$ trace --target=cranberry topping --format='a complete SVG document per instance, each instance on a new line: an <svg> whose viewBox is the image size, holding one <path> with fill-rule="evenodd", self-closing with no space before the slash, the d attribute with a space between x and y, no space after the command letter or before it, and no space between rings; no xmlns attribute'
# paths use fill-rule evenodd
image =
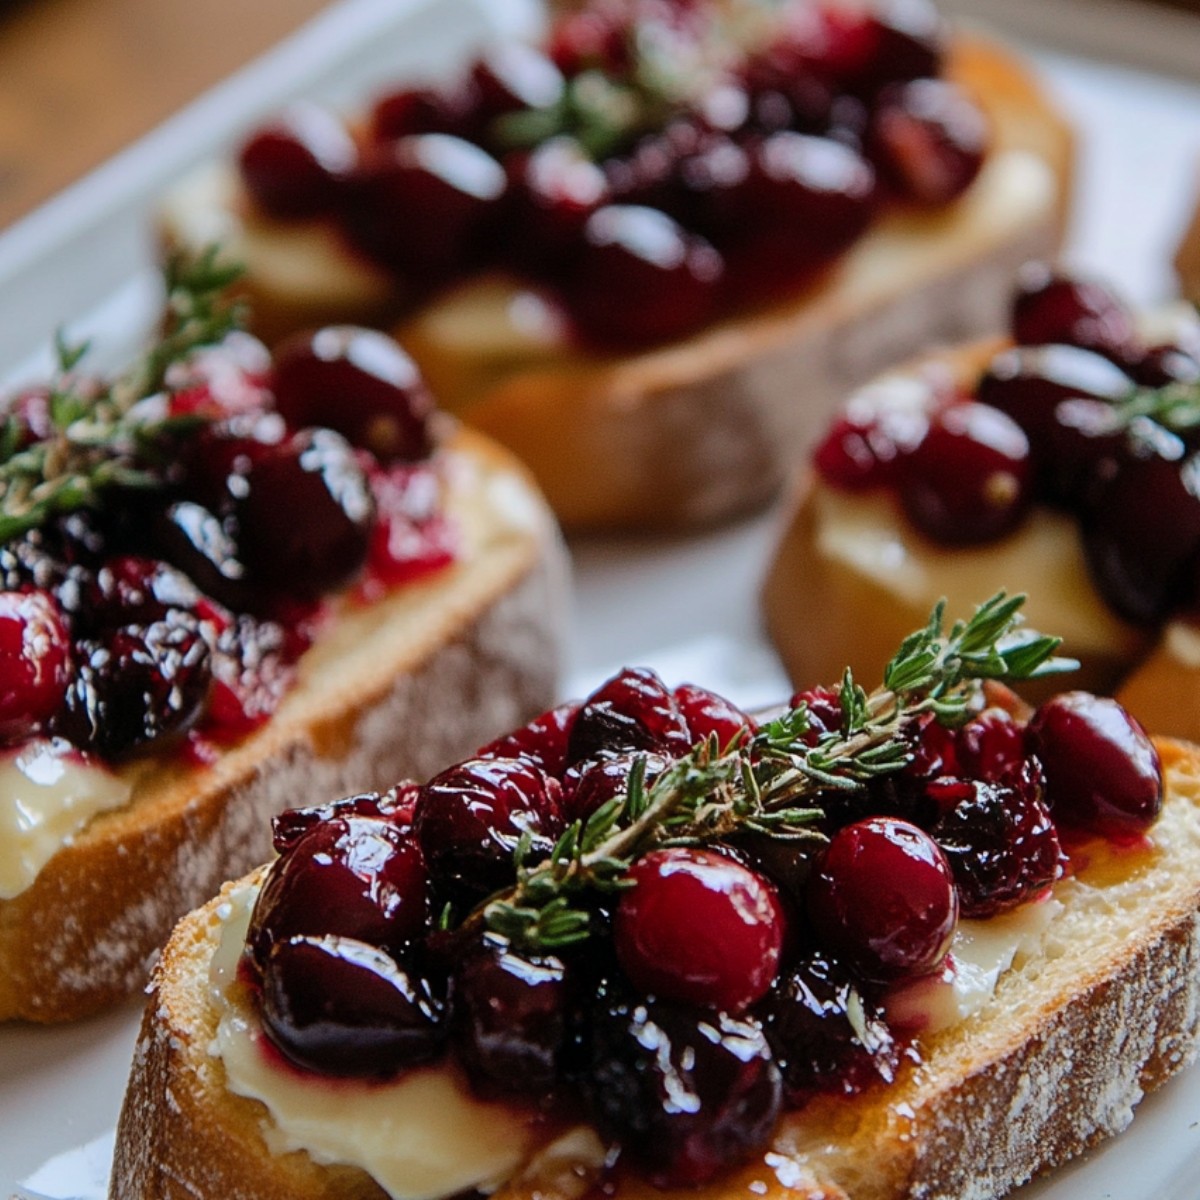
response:
<svg viewBox="0 0 1200 1200"><path fill-rule="evenodd" d="M58 606L51 594L40 591L14 592L0 591L0 742L16 741L35 736L61 705L69 682L70 664L70 638Z"/></svg>
<svg viewBox="0 0 1200 1200"><path fill-rule="evenodd" d="M673 696L687 724L693 742L703 741L715 735L718 747L723 750L731 745L742 744L756 730L756 722L746 713L721 696L707 689L691 684L683 684L674 689Z"/></svg>
<svg viewBox="0 0 1200 1200"><path fill-rule="evenodd" d="M568 740L573 723L580 706L578 702L570 702L557 706L535 718L526 725L489 743L477 752L477 758L520 758L527 759L547 774L561 779L566 768Z"/></svg>
<svg viewBox="0 0 1200 1200"><path fill-rule="evenodd" d="M1040 264L1033 264L1022 272L1013 306L1012 328L1015 341L1025 345L1063 343L1092 350L1121 364L1135 357L1138 350L1131 313L1112 292L1095 282L1063 276Z"/></svg>
<svg viewBox="0 0 1200 1200"><path fill-rule="evenodd" d="M866 978L881 981L926 974L936 969L945 957L958 918L958 900L950 868L937 843L915 826L895 818L875 817L844 827L835 834L808 882L808 913L821 943Z"/></svg>
<svg viewBox="0 0 1200 1200"><path fill-rule="evenodd" d="M934 5L927 0L888 0L883 4L869 8L830 6L822 9L825 44L817 62L818 67L830 72L845 87L865 93L874 93L893 83L937 74L944 51L945 26Z"/></svg>
<svg viewBox="0 0 1200 1200"><path fill-rule="evenodd" d="M583 761L568 768L563 775L563 813L565 822L585 821L611 800L628 794L631 775L635 769L640 770L643 786L649 788L654 781L670 764L670 760L662 755L648 752L630 752Z"/></svg>
<svg viewBox="0 0 1200 1200"><path fill-rule="evenodd" d="M676 698L654 671L644 668L625 669L590 695L576 714L568 739L567 764L571 765L594 757L633 751L656 751L675 756L685 753L694 742Z"/></svg>
<svg viewBox="0 0 1200 1200"><path fill-rule="evenodd" d="M628 875L634 885L622 894L614 916L614 939L618 960L627 977L644 993L696 1006L740 1013L763 996L776 976L784 941L784 917L776 891L766 880L730 858L712 851L679 847L653 851L639 860Z"/></svg>
<svg viewBox="0 0 1200 1200"><path fill-rule="evenodd" d="M1028 727L1029 747L1044 767L1047 802L1057 822L1112 838L1136 837L1146 832L1160 813L1163 800L1162 766L1157 751L1140 724L1114 700L1082 692L1069 692L1049 700L1037 710Z"/></svg>
<svg viewBox="0 0 1200 1200"><path fill-rule="evenodd" d="M954 764L961 767L961 773L972 779L996 782L1020 767L1025 757L1025 737L1023 724L1004 708L991 706L969 720L957 733L954 739ZM955 769L947 767L934 773L955 774ZM937 729L943 728L935 724L930 728Z"/></svg>

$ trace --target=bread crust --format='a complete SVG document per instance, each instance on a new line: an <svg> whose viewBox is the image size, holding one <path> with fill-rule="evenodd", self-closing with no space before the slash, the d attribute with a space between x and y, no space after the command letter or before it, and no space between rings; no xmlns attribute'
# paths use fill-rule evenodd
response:
<svg viewBox="0 0 1200 1200"><path fill-rule="evenodd" d="M1159 740L1168 790L1164 813L1147 846L1117 851L1099 842L1081 849L1077 873L1055 888L1064 908L1050 927L1047 948L1003 975L993 998L974 1016L922 1041L920 1065L907 1064L895 1084L852 1097L823 1098L783 1118L766 1155L678 1199L719 1200L765 1195L770 1200L990 1200L1126 1127L1141 1097L1195 1059L1200 1024L1200 748ZM222 1062L206 1053L218 1017L207 995L208 964L217 936L219 899L181 922L156 970L118 1131L110 1200L383 1200L384 1194L361 1170L319 1167L300 1152L272 1157L258 1131L262 1106L224 1091ZM503 1200L574 1200L570 1190L535 1189L518 1180L495 1193ZM663 1200L664 1193L629 1173L616 1183L619 1200Z"/></svg>
<svg viewBox="0 0 1200 1200"><path fill-rule="evenodd" d="M401 587L376 604L341 612L301 661L299 680L272 719L205 769L176 763L132 769L138 779L129 805L97 816L47 863L29 889L0 904L0 1017L47 1022L77 1019L131 994L144 984L154 957L179 917L271 854L269 817L283 808L426 776L550 705L554 699L563 631L566 566L559 534L526 474L500 449L473 431L459 430L446 450L470 547L461 561L428 580ZM516 521L486 507L498 487L507 491Z"/></svg>
<svg viewBox="0 0 1200 1200"><path fill-rule="evenodd" d="M563 524L574 529L669 528L708 524L760 507L789 479L834 404L853 386L934 342L959 340L1000 329L1014 273L1025 260L1052 255L1059 244L1065 219L1073 153L1072 133L1032 76L1012 54L992 42L961 34L951 44L947 73L977 97L992 124L994 142L982 178L957 201L939 212L894 212L885 216L818 282L802 293L721 322L687 339L645 352L613 358L570 352L541 361L463 357L424 335L419 314L396 330L446 406L512 449L529 466ZM351 262L360 279L355 302L321 309L313 296L286 296L250 269L245 279L258 331L269 339L299 325L335 319L379 321L388 305L373 270ZM1047 192L1030 213L994 185L1000 162L1041 163L1034 173ZM236 206L210 230L238 237ZM162 233L168 245L178 244L181 234L166 218Z"/></svg>

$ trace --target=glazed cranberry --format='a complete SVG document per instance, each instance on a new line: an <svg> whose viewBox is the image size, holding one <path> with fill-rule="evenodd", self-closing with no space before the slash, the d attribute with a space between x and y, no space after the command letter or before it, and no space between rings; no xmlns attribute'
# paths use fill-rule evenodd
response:
<svg viewBox="0 0 1200 1200"><path fill-rule="evenodd" d="M316 217L332 210L337 204L358 158L355 142L342 122L333 114L312 104L296 104L253 134L243 146L238 159L243 184L253 201L268 215L284 219Z"/></svg>
<svg viewBox="0 0 1200 1200"><path fill-rule="evenodd" d="M1089 495L1093 501L1081 520L1081 533L1090 576L1099 593L1118 614L1137 623L1158 623L1174 608L1190 599L1196 563L1200 552L1200 455L1186 453L1179 438L1146 421L1129 431L1126 448L1106 479L1096 481Z"/></svg>
<svg viewBox="0 0 1200 1200"><path fill-rule="evenodd" d="M110 762L125 760L156 741L182 733L200 716L211 685L210 648L191 612L169 609L164 618L146 625L130 624L109 630L97 639L80 639L74 647L75 671L67 689L62 707L53 719L54 730L80 748L93 751Z"/></svg>
<svg viewBox="0 0 1200 1200"><path fill-rule="evenodd" d="M1031 264L1021 273L1012 311L1012 333L1018 344L1035 345L1063 343L1089 349L1120 362L1136 358L1139 352L1131 312L1107 289L1098 283L1062 276L1043 264Z"/></svg>
<svg viewBox="0 0 1200 1200"><path fill-rule="evenodd" d="M679 1187L699 1185L763 1147L781 1108L781 1081L760 1025L750 1018L702 1012L660 1001L630 1005L615 1004L594 1016L589 1096L597 1125L603 1135L615 1138L656 1187Z"/></svg>
<svg viewBox="0 0 1200 1200"><path fill-rule="evenodd" d="M474 1088L484 1094L543 1096L556 1084L558 1058L566 1033L566 984L564 963L553 955L520 956L501 939L489 934L465 952L454 973L455 1047Z"/></svg>
<svg viewBox="0 0 1200 1200"><path fill-rule="evenodd" d="M936 79L918 79L885 91L875 108L866 140L867 153L883 183L899 196L927 205L944 205L961 194L972 183L981 168L988 141L988 128L983 114L956 84Z"/></svg>
<svg viewBox="0 0 1200 1200"><path fill-rule="evenodd" d="M548 855L562 829L560 784L528 761L478 758L459 763L431 779L422 789L414 817L414 828L435 882L449 898L472 903L515 880L513 854L523 835L530 835L531 861Z"/></svg>
<svg viewBox="0 0 1200 1200"><path fill-rule="evenodd" d="M606 205L593 212L586 222L571 279L565 282L567 308L585 340L605 348L631 348L684 336L702 326L712 314L723 267L721 257L705 240L686 231L664 212L639 205Z"/></svg>
<svg viewBox="0 0 1200 1200"><path fill-rule="evenodd" d="M60 708L69 682L71 645L68 631L54 597L43 591L10 592L0 590L0 742L22 740L33 735Z"/></svg>
<svg viewBox="0 0 1200 1200"><path fill-rule="evenodd" d="M756 722L747 714L729 701L708 689L690 684L683 684L674 689L673 696L686 722L692 741L698 743L715 735L720 749L743 744L756 729Z"/></svg>
<svg viewBox="0 0 1200 1200"><path fill-rule="evenodd" d="M366 562L375 512L372 492L354 450L340 435L326 428L299 431L251 465L245 476L245 491L235 503L238 555L252 583L270 596L280 593L307 601L345 584Z"/></svg>
<svg viewBox="0 0 1200 1200"><path fill-rule="evenodd" d="M1023 518L1031 498L1032 475L1028 439L1018 425L1003 413L987 405L970 401L948 406L932 415L924 438L903 460L899 496L907 516L920 531L939 543L966 545L994 540L1013 530Z"/></svg>
<svg viewBox="0 0 1200 1200"><path fill-rule="evenodd" d="M958 901L949 865L935 842L915 825L890 817L873 817L847 826L835 833L809 880L808 912L821 945L867 979L883 981L926 974L938 968L948 950L958 917Z"/></svg>
<svg viewBox="0 0 1200 1200"><path fill-rule="evenodd" d="M635 767L641 771L643 786L649 788L657 777L671 764L669 759L651 752L637 752L586 760L573 765L565 771L563 778L563 813L565 822L586 821L601 807L618 796L625 796L628 792L631 775Z"/></svg>
<svg viewBox="0 0 1200 1200"><path fill-rule="evenodd" d="M426 979L379 948L346 936L294 936L270 946L262 971L260 1013L267 1037L289 1060L303 1068L340 1077L386 1077L434 1059L442 1051L444 1004Z"/></svg>
<svg viewBox="0 0 1200 1200"><path fill-rule="evenodd" d="M94 629L134 623L147 625L164 618L170 608L196 611L202 597L196 586L183 572L160 560L134 555L124 555L109 559L96 574L86 592L84 603L89 625Z"/></svg>
<svg viewBox="0 0 1200 1200"><path fill-rule="evenodd" d="M587 698L576 715L568 738L567 764L571 765L595 757L631 751L652 751L675 757L688 753L693 743L686 720L674 696L655 672L646 668L627 668L605 683Z"/></svg>
<svg viewBox="0 0 1200 1200"><path fill-rule="evenodd" d="M346 938L395 952L425 931L429 908L427 874L424 859L415 839L387 819L345 811L303 833L273 865L253 910L247 942L255 962L262 968L272 945L297 936Z"/></svg>
<svg viewBox="0 0 1200 1200"><path fill-rule="evenodd" d="M1027 728L1030 748L1042 764L1045 774L1046 800L1057 822L1111 837L1139 836L1153 824L1161 810L1163 795L1162 769L1157 750L1139 723L1114 700L1078 691L1061 694L1040 707Z"/></svg>
<svg viewBox="0 0 1200 1200"><path fill-rule="evenodd" d="M369 477L376 508L376 516L367 562L368 578L361 589L366 599L373 599L377 588L384 590L413 580L450 565L458 556L461 548L461 528L441 503L441 477L433 463L394 463L390 467L371 470Z"/></svg>
<svg viewBox="0 0 1200 1200"><path fill-rule="evenodd" d="M459 137L431 132L377 145L362 165L353 205L343 216L347 235L357 248L386 269L410 278L419 286L429 285L467 270L477 261L483 236L505 190L505 174L499 163L481 148Z"/></svg>
<svg viewBox="0 0 1200 1200"><path fill-rule="evenodd" d="M277 348L274 355L273 388L278 409L292 427L321 426L336 430L356 446L368 449L381 464L399 460L410 462L428 457L432 450L429 421L436 405L414 361L394 340L380 332L355 326L330 326L314 332L294 334Z"/></svg>
<svg viewBox="0 0 1200 1200"><path fill-rule="evenodd" d="M797 1108L822 1091L852 1095L880 1079L889 1082L894 1078L898 1062L897 1048L880 1009L861 994L846 969L824 954L813 953L783 972L758 1010L772 1051L782 1074L785 1102Z"/></svg>
<svg viewBox="0 0 1200 1200"><path fill-rule="evenodd" d="M958 891L962 917L985 918L1015 907L1041 894L1062 874L1063 857L1055 825L1041 797L1040 773L1036 770L1016 770L999 782L969 781L957 803L935 824L930 833L948 860Z"/></svg>
<svg viewBox="0 0 1200 1200"><path fill-rule="evenodd" d="M972 779L995 782L1014 769L1019 768L1025 757L1025 743L1024 726L1007 711L998 707L988 707L961 727L953 737L955 765L961 767L962 773Z"/></svg>
<svg viewBox="0 0 1200 1200"><path fill-rule="evenodd" d="M791 697L790 704L791 708L798 708L802 705L806 708L808 726L805 740L808 745L815 745L821 735L838 731L842 727L844 716L838 691L832 688L818 687L797 692Z"/></svg>
<svg viewBox="0 0 1200 1200"><path fill-rule="evenodd" d="M259 597L251 581L236 538L236 528L228 518L223 519L202 504L191 500L183 500L168 505L162 512L151 514L150 530L154 552L187 574L207 596L233 610L247 610L255 606Z"/></svg>
<svg viewBox="0 0 1200 1200"><path fill-rule="evenodd" d="M383 817L382 796L376 792L367 792L341 798L321 805L287 809L272 818L273 845L277 854L283 855L290 851L304 835L323 822L339 817L357 816L370 817Z"/></svg>
<svg viewBox="0 0 1200 1200"><path fill-rule="evenodd" d="M945 37L944 23L933 4L926 0L889 0L882 4L863 7L828 5L822 8L825 44L816 65L832 74L844 88L871 95L891 83L939 75Z"/></svg>
<svg viewBox="0 0 1200 1200"><path fill-rule="evenodd" d="M576 702L567 702L540 715L526 725L489 743L477 752L477 758L513 758L526 759L550 776L561 778L566 769L568 737L580 705Z"/></svg>

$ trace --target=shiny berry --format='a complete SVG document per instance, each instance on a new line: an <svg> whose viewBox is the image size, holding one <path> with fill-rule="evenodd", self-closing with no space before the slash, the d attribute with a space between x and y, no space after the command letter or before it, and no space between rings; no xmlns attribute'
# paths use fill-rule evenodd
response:
<svg viewBox="0 0 1200 1200"><path fill-rule="evenodd" d="M435 406L431 395L414 361L394 340L380 332L354 326L330 326L311 333L294 334L274 351L273 388L277 408L292 427L321 426L336 430L356 446L368 449L382 464L396 460L411 461L427 458L433 448L428 423Z"/></svg>
<svg viewBox="0 0 1200 1200"><path fill-rule="evenodd" d="M0 591L0 742L19 741L34 735L59 708L66 692L71 670L71 637L54 597L45 592L32 590L22 592Z"/></svg>
<svg viewBox="0 0 1200 1200"><path fill-rule="evenodd" d="M615 1005L595 1015L589 1090L594 1117L602 1135L614 1137L655 1187L681 1187L701 1184L762 1148L770 1134L781 1108L781 1080L760 1025L752 1019L696 1010L661 1002Z"/></svg>
<svg viewBox="0 0 1200 1200"><path fill-rule="evenodd" d="M943 853L929 836L910 823L890 817L873 817L845 827L835 833L808 882L808 912L820 944L866 979L885 981L926 974L936 969L945 957L957 922L958 901L950 868Z"/></svg>
<svg viewBox="0 0 1200 1200"><path fill-rule="evenodd" d="M292 936L271 945L262 967L260 1013L266 1036L287 1058L300 1067L339 1077L384 1078L437 1057L443 1044L444 1003L426 978L382 949L348 937L327 935Z"/></svg>
<svg viewBox="0 0 1200 1200"><path fill-rule="evenodd" d="M784 918L777 893L771 884L733 859L713 851L680 847L652 851L637 861L629 873L633 886L622 893L614 915L613 932L618 959L625 974L642 993L697 1006L740 1013L764 995L778 971L784 940Z"/></svg>
<svg viewBox="0 0 1200 1200"><path fill-rule="evenodd" d="M1057 696L1038 708L1028 727L1029 746L1044 768L1046 799L1056 822L1114 838L1135 837L1145 832L1157 819L1163 803L1162 770L1158 752L1140 724L1113 699L1076 691Z"/></svg>
<svg viewBox="0 0 1200 1200"><path fill-rule="evenodd" d="M332 210L340 199L357 160L357 146L344 124L329 111L310 104L296 104L253 134L241 149L238 160L243 184L255 204L270 216L286 219L316 217Z"/></svg>
<svg viewBox="0 0 1200 1200"><path fill-rule="evenodd" d="M697 743L715 735L719 746L722 750L733 744L741 744L755 731L756 723L750 716L729 701L708 689L689 683L674 688L673 696L687 724L692 741Z"/></svg>
<svg viewBox="0 0 1200 1200"><path fill-rule="evenodd" d="M1031 264L1022 272L1012 310L1012 331L1016 342L1025 345L1063 343L1089 349L1120 362L1136 358L1140 352L1131 313L1108 289L1097 283L1061 275L1042 264Z"/></svg>
<svg viewBox="0 0 1200 1200"><path fill-rule="evenodd" d="M508 113L523 109L548 109L562 101L564 90L563 74L553 60L536 47L510 38L488 47L471 68L470 84L475 94L473 121L486 141L490 123Z"/></svg>
<svg viewBox="0 0 1200 1200"><path fill-rule="evenodd" d="M580 707L578 702L567 702L540 715L526 725L489 743L477 752L477 758L523 758L533 763L548 775L561 778L566 769L568 740L573 723Z"/></svg>
<svg viewBox="0 0 1200 1200"><path fill-rule="evenodd" d="M996 782L1014 769L1019 769L1025 757L1025 727L1003 708L989 707L965 723L953 736L955 765L960 768L962 774L972 779Z"/></svg>
<svg viewBox="0 0 1200 1200"><path fill-rule="evenodd" d="M565 822L586 821L605 804L617 797L627 795L631 778L635 769L640 772L643 786L648 788L670 764L670 760L659 754L642 751L585 760L568 768L563 775L563 813Z"/></svg>
<svg viewBox="0 0 1200 1200"><path fill-rule="evenodd" d="M576 715L568 738L567 765L599 756L634 751L652 751L675 757L686 753L694 743L686 720L674 696L655 672L647 668L627 668L606 682L587 698Z"/></svg>
<svg viewBox="0 0 1200 1200"><path fill-rule="evenodd" d="M380 817L384 816L383 799L378 792L367 792L340 798L325 804L287 809L272 818L273 845L277 854L285 854L297 844L302 837L322 822L338 817L356 816L371 817Z"/></svg>
<svg viewBox="0 0 1200 1200"><path fill-rule="evenodd" d="M156 559L132 555L110 558L99 570L85 593L84 608L88 624L93 629L132 623L149 624L165 617L170 608L197 611L202 597L194 583L180 570Z"/></svg>
<svg viewBox="0 0 1200 1200"><path fill-rule="evenodd" d="M881 4L861 7L857 6L826 5L822 7L824 45L814 63L818 69L829 72L845 88L869 95L894 82L938 75L944 51L945 24L931 0L887 0Z"/></svg>
<svg viewBox="0 0 1200 1200"><path fill-rule="evenodd" d="M994 540L1015 529L1024 516L1031 498L1032 477L1028 439L1018 425L998 410L977 402L968 401L947 406L934 414L920 443L906 456L901 469L900 498L906 515L921 532L943 544L966 545Z"/></svg>

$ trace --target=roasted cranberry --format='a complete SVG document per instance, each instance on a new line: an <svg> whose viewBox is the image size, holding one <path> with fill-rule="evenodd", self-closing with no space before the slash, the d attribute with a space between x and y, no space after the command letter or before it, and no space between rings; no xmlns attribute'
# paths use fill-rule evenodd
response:
<svg viewBox="0 0 1200 1200"><path fill-rule="evenodd" d="M864 997L845 968L827 956L816 952L784 971L759 1008L767 1037L782 1074L785 1099L790 1106L798 1107L819 1092L853 1094L879 1080L892 1081L898 1064L897 1048L880 1009Z"/></svg>
<svg viewBox="0 0 1200 1200"><path fill-rule="evenodd" d="M867 152L882 181L897 195L928 205L944 205L961 194L979 173L987 146L988 130L984 115L956 84L936 79L917 79L883 93L874 112L867 137Z"/></svg>
<svg viewBox="0 0 1200 1200"><path fill-rule="evenodd" d="M451 564L461 552L461 528L442 502L442 483L440 473L431 462L419 463L394 463L389 467L372 470L369 477L376 508L376 516L368 556L368 579L364 580L363 593L367 600L373 599L376 587L384 589L414 580Z"/></svg>
<svg viewBox="0 0 1200 1200"><path fill-rule="evenodd" d="M71 639L54 597L43 591L10 592L0 590L0 742L22 740L35 734L60 707L66 691L70 674Z"/></svg>
<svg viewBox="0 0 1200 1200"><path fill-rule="evenodd" d="M54 731L81 748L93 751L108 761L122 761L154 742L182 733L200 716L211 685L210 649L193 614L170 608L164 618L145 626L130 623L110 630L97 639L82 639L74 646L75 672L66 691L63 706L53 719Z"/></svg>
<svg viewBox="0 0 1200 1200"><path fill-rule="evenodd" d="M823 734L836 732L841 729L844 719L844 715L838 691L832 688L820 687L799 691L792 696L790 703L793 708L805 707L807 719L806 743L814 746Z"/></svg>
<svg viewBox="0 0 1200 1200"><path fill-rule="evenodd" d="M822 8L825 45L815 65L829 72L845 88L871 95L891 83L918 78L935 76L939 73L945 37L944 24L934 5L927 0L888 0L883 4L866 7L827 5Z"/></svg>
<svg viewBox="0 0 1200 1200"><path fill-rule="evenodd" d="M781 1078L758 1022L654 1001L632 1005L617 1003L595 1015L589 1093L596 1121L603 1135L615 1137L656 1187L676 1187L700 1184L764 1146L781 1108Z"/></svg>
<svg viewBox="0 0 1200 1200"><path fill-rule="evenodd" d="M907 516L919 530L938 542L949 544L973 544L996 539L1015 529L1025 515L1031 496L1031 471L1028 440L1018 425L1003 413L987 405L969 401L945 407L934 414L920 443L905 458L901 471L900 498Z"/></svg>
<svg viewBox="0 0 1200 1200"><path fill-rule="evenodd" d="M344 797L322 805L286 809L272 818L273 845L277 854L283 855L292 849L302 837L322 822L338 817L358 816L382 817L381 794L374 792L367 792Z"/></svg>
<svg viewBox="0 0 1200 1200"><path fill-rule="evenodd" d="M449 898L472 903L515 880L514 852L523 835L529 835L532 859L547 856L562 829L559 783L526 760L475 758L456 765L434 777L422 788L414 819L415 830L435 882Z"/></svg>
<svg viewBox="0 0 1200 1200"><path fill-rule="evenodd" d="M154 551L187 574L205 594L233 610L249 610L260 599L244 562L238 541L236 523L229 517L222 518L200 502L181 500L150 516L149 521Z"/></svg>
<svg viewBox="0 0 1200 1200"><path fill-rule="evenodd" d="M640 769L644 788L650 787L654 781L670 764L670 760L661 755L649 752L634 752L587 760L573 765L565 771L563 778L563 812L565 822L586 821L608 801L628 793L630 777L635 768Z"/></svg>
<svg viewBox="0 0 1200 1200"><path fill-rule="evenodd" d="M553 955L519 955L504 940L489 934L465 952L454 973L455 1046L474 1087L486 1094L512 1094L542 1097L556 1083L557 1060L566 1032L566 987L564 963Z"/></svg>
<svg viewBox="0 0 1200 1200"><path fill-rule="evenodd" d="M1162 770L1158 752L1140 724L1113 699L1077 691L1059 695L1038 708L1028 727L1029 746L1044 767L1047 802L1057 822L1111 837L1140 836L1154 823L1161 810L1163 798Z"/></svg>
<svg viewBox="0 0 1200 1200"><path fill-rule="evenodd" d="M930 831L948 860L958 889L961 915L970 918L985 918L1019 905L1045 891L1062 873L1063 857L1055 825L1041 798L1040 775L1036 769L1012 772L1001 782L970 781L965 793Z"/></svg>
<svg viewBox="0 0 1200 1200"><path fill-rule="evenodd" d="M239 163L242 181L250 197L267 214L284 219L315 217L335 208L358 158L355 142L342 122L328 111L311 104L296 104L253 134L240 150Z"/></svg>
<svg viewBox="0 0 1200 1200"><path fill-rule="evenodd" d="M560 778L566 769L568 738L576 715L580 707L578 702L568 702L549 710L522 727L489 743L476 753L479 758L523 758L533 763L548 775Z"/></svg>
<svg viewBox="0 0 1200 1200"><path fill-rule="evenodd" d="M698 743L715 734L719 748L723 750L734 744L742 744L755 731L756 723L750 716L724 698L709 690L692 684L684 684L675 688L673 695L686 722L693 742Z"/></svg>
<svg viewBox="0 0 1200 1200"><path fill-rule="evenodd" d="M846 826L835 834L809 880L808 912L821 945L866 978L881 981L926 974L937 968L948 950L958 917L958 901L950 868L937 844L915 825L890 817L874 817Z"/></svg>
<svg viewBox="0 0 1200 1200"><path fill-rule="evenodd" d="M627 977L644 993L692 1005L740 1013L764 995L777 974L784 941L784 917L775 888L764 879L727 856L708 850L679 847L652 851L639 860L628 873L633 886L622 893L614 917L614 938L619 962Z"/></svg>
<svg viewBox="0 0 1200 1200"><path fill-rule="evenodd" d="M1200 546L1200 455L1186 453L1182 440L1148 421L1130 428L1125 450L1106 479L1096 480L1090 494L1092 502L1081 521L1082 539L1091 580L1110 607L1130 621L1149 624L1159 622L1175 607L1189 600Z"/></svg>
<svg viewBox="0 0 1200 1200"><path fill-rule="evenodd" d="M84 604L89 625L95 629L133 623L146 625L164 618L170 608L195 611L200 603L200 593L194 583L181 571L159 560L127 554L108 560L98 572L85 593Z"/></svg>
<svg viewBox="0 0 1200 1200"><path fill-rule="evenodd" d="M1064 343L1089 349L1121 363L1137 356L1138 350L1131 313L1108 289L1096 283L1058 274L1043 264L1031 264L1021 273L1012 311L1012 333L1018 344L1031 345Z"/></svg>
<svg viewBox="0 0 1200 1200"><path fill-rule="evenodd" d="M954 736L954 757L963 774L973 779L995 782L1012 770L1019 768L1025 756L1025 741L1024 726L1007 711L998 707L988 707L961 727Z"/></svg>
<svg viewBox="0 0 1200 1200"><path fill-rule="evenodd" d="M341 1077L385 1077L436 1058L442 1046L444 1005L426 978L378 947L343 936L293 936L270 945L263 967L260 1011L265 1033L287 1058L301 1067Z"/></svg>
<svg viewBox="0 0 1200 1200"><path fill-rule="evenodd" d="M599 756L630 751L656 751L672 757L687 753L693 744L686 720L674 696L655 672L647 668L627 668L605 683L587 698L576 715L570 731L567 752L568 765Z"/></svg>
<svg viewBox="0 0 1200 1200"><path fill-rule="evenodd" d="M387 819L346 811L304 832L274 864L261 890L252 915L247 944L257 965L264 966L272 944L298 936L347 938L396 952L425 931L429 908L426 866L415 839Z"/></svg>
<svg viewBox="0 0 1200 1200"><path fill-rule="evenodd" d="M1105 482L1115 473L1126 449L1127 429L1119 411L1106 401L1074 396L1058 402L1054 407L1050 423L1041 433L1042 443L1033 447L1037 491L1039 499L1075 512L1088 511Z"/></svg>
<svg viewBox="0 0 1200 1200"><path fill-rule="evenodd" d="M354 326L332 326L310 333L296 333L274 351L273 388L277 407L292 427L321 426L337 430L354 445L368 449L382 463L425 459L433 449L428 424L435 403L415 363L393 339L379 332Z"/></svg>
<svg viewBox="0 0 1200 1200"><path fill-rule="evenodd" d="M683 336L699 328L712 314L723 266L721 257L706 241L686 231L664 212L638 205L607 205L596 210L587 220L571 279L566 282L566 304L584 339L605 348L630 348Z"/></svg>
<svg viewBox="0 0 1200 1200"><path fill-rule="evenodd" d="M505 175L501 165L482 148L452 135L433 133L404 137L395 142L378 144L364 162L353 205L344 215L346 232L355 246L387 269L410 278L417 286L430 285L469 268L476 260L483 236L505 190Z"/></svg>

